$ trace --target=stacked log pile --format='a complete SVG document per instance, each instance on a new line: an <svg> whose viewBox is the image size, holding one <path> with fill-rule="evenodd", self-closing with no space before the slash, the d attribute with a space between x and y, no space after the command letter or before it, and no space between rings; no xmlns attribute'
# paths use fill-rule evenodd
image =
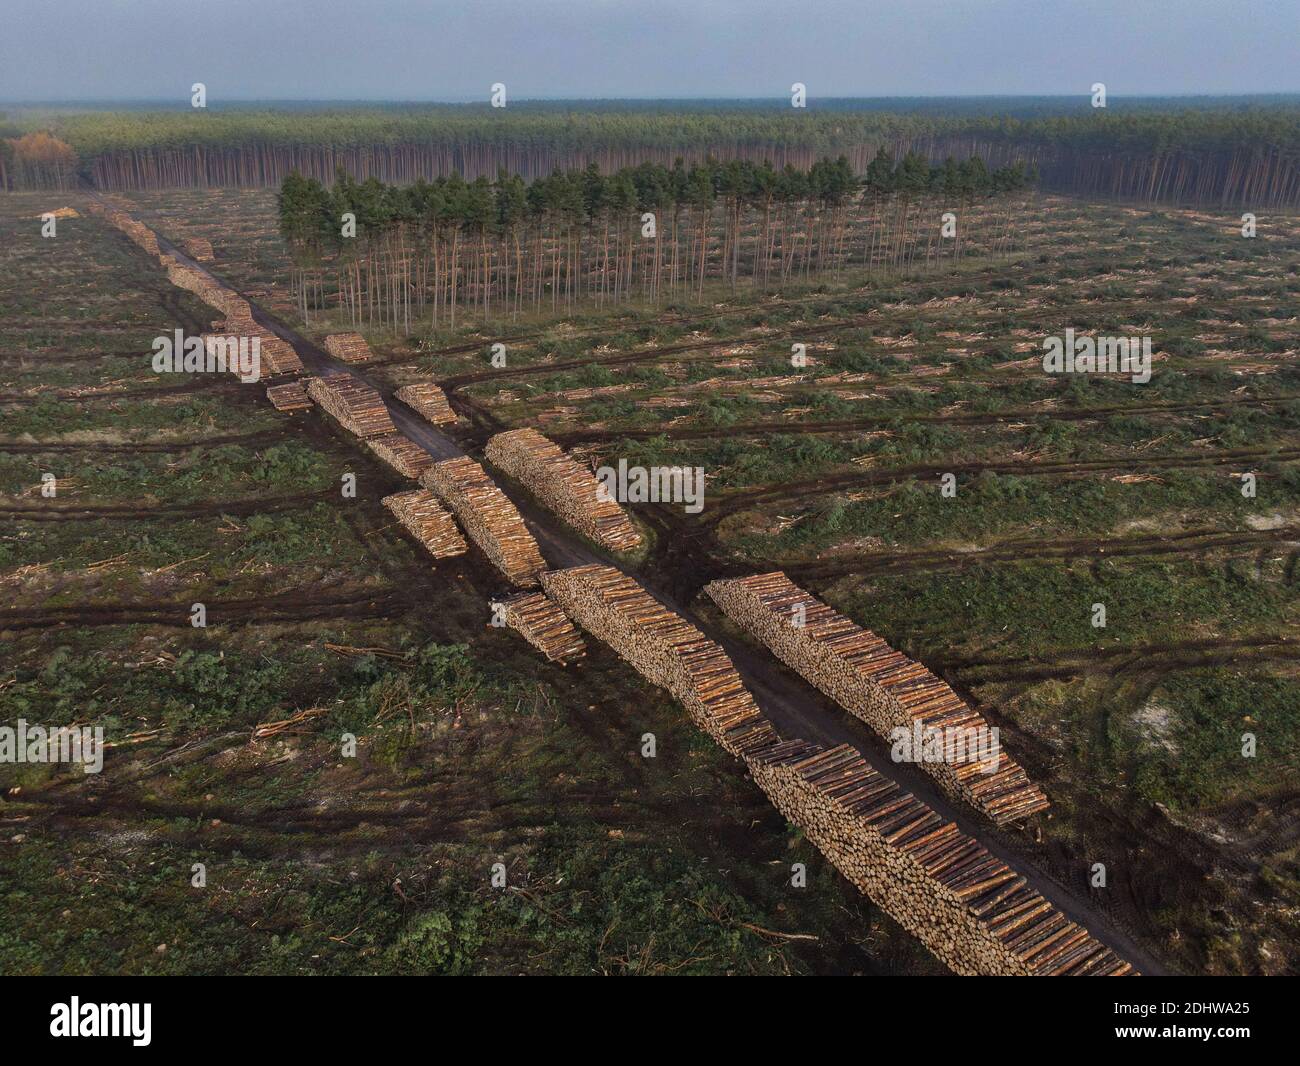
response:
<svg viewBox="0 0 1300 1066"><path fill-rule="evenodd" d="M395 434L397 430L382 399L376 390L348 373L321 376L312 381L308 388L308 395L351 433L363 438Z"/></svg>
<svg viewBox="0 0 1300 1066"><path fill-rule="evenodd" d="M738 579L715 581L706 586L705 592L733 619L822 692L831 697L892 743L894 729L904 728L910 737L931 730L956 730L973 739L982 729L987 738L988 723L943 681L921 665L889 646L883 639L841 615L794 584L780 571ZM1046 796L1004 751L998 750L996 763L982 761L974 744L968 750L954 751L951 759L919 761L920 767L936 779L946 792L1003 825L1049 807Z"/></svg>
<svg viewBox="0 0 1300 1066"><path fill-rule="evenodd" d="M763 716L725 651L687 621L655 600L639 583L614 568L595 564L542 574L543 588L586 630L608 644L650 682L666 689L686 707L694 721L733 756L761 750L779 739L770 722Z"/></svg>
<svg viewBox="0 0 1300 1066"><path fill-rule="evenodd" d="M454 423L458 418L449 405L446 395L441 388L434 384L425 382L406 385L396 391L396 397L409 406L432 424L437 425Z"/></svg>
<svg viewBox="0 0 1300 1066"><path fill-rule="evenodd" d="M849 744L826 748L802 740L787 740L747 756L751 775L785 817L803 828L809 840L857 887L908 930L953 971L962 975L1054 976L1136 976L1134 968L1061 913L1014 870L931 809L871 768Z"/></svg>
<svg viewBox="0 0 1300 1066"><path fill-rule="evenodd" d="M272 377L301 372L304 368L294 348L277 336L263 332L255 326L248 333L230 329L230 324L227 320L219 329L201 335L207 353L214 354L223 350L227 340L233 338L237 344L246 338L246 346L250 351L252 343L256 338L259 354L259 373L261 377ZM235 354L227 350L228 359ZM238 372L232 364L231 373Z"/></svg>
<svg viewBox="0 0 1300 1066"><path fill-rule="evenodd" d="M585 657L587 647L563 609L542 592L530 592L517 595L501 602L506 623L550 661L566 665Z"/></svg>
<svg viewBox="0 0 1300 1066"><path fill-rule="evenodd" d="M432 466L435 460L426 450L400 432L369 438L365 442L374 453L404 476L415 479Z"/></svg>
<svg viewBox="0 0 1300 1066"><path fill-rule="evenodd" d="M255 335L260 339L260 355L264 376L275 376L293 373L299 373L304 369L301 360L293 346L278 336L259 330Z"/></svg>
<svg viewBox="0 0 1300 1066"><path fill-rule="evenodd" d="M302 372L303 365L296 351L283 339L268 332L255 322L249 302L233 290L221 284L203 271L159 250L156 234L125 212L92 202L91 210L105 218L158 258L171 284L192 293L205 303L222 311L226 318L225 329L228 334L259 337L262 367L272 376ZM197 260L213 259L211 244L204 238L193 238L185 242L186 251Z"/></svg>
<svg viewBox="0 0 1300 1066"><path fill-rule="evenodd" d="M160 258L171 283L192 293L205 303L222 311L226 315L228 328L243 333L253 333L260 329L253 320L249 303L232 290L221 285L201 270L165 256Z"/></svg>
<svg viewBox="0 0 1300 1066"><path fill-rule="evenodd" d="M293 411L307 409L312 406L312 402L307 393L304 380L299 380L279 385L267 387L267 397L276 409L282 411Z"/></svg>
<svg viewBox="0 0 1300 1066"><path fill-rule="evenodd" d="M189 265L167 257L160 257L170 283L177 287L183 288L203 298L205 293L210 292L214 293L219 289L204 274ZM205 300L213 306L220 306L220 304Z"/></svg>
<svg viewBox="0 0 1300 1066"><path fill-rule="evenodd" d="M420 477L421 483L432 490L451 507L469 536L499 570L515 585L524 588L537 587L538 576L547 568L538 546L516 507L487 475L479 464L469 457L460 457L436 463Z"/></svg>
<svg viewBox="0 0 1300 1066"><path fill-rule="evenodd" d="M109 223L123 232L136 244L152 255L160 257L160 251L156 235L149 227L138 221L126 212L114 207L105 207L92 200L89 207L92 213L105 218Z"/></svg>
<svg viewBox="0 0 1300 1066"><path fill-rule="evenodd" d="M463 554L469 549L451 515L439 505L434 494L426 489L421 488L388 496L382 499L383 505L390 510L407 531L437 560Z"/></svg>
<svg viewBox="0 0 1300 1066"><path fill-rule="evenodd" d="M221 308L225 314L231 328L244 331L249 331L257 328L249 301L230 289L221 289L217 293L219 302L214 305Z"/></svg>
<svg viewBox="0 0 1300 1066"><path fill-rule="evenodd" d="M534 496L565 522L597 543L614 551L628 551L641 543L641 537L620 505L604 491L592 472L565 454L563 450L534 429L526 428L496 434L489 440L485 454L490 461L529 489Z"/></svg>
<svg viewBox="0 0 1300 1066"><path fill-rule="evenodd" d="M215 258L211 241L201 236L196 236L184 240L181 246L188 256L196 261L203 262L211 261Z"/></svg>
<svg viewBox="0 0 1300 1066"><path fill-rule="evenodd" d="M364 363L374 358L373 352L362 335L356 332L327 335L324 342L326 350L334 357L348 363Z"/></svg>

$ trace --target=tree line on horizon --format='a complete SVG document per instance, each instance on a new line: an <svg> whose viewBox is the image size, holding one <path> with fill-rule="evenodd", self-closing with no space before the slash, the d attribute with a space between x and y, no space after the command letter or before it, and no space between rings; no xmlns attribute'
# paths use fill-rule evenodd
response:
<svg viewBox="0 0 1300 1066"><path fill-rule="evenodd" d="M495 179L451 176L399 186L338 172L332 186L296 173L286 176L278 195L280 229L293 256L295 297L305 320L315 311L337 310L354 325L384 326L400 330L454 325L469 312L485 322L499 316L642 299L655 304L666 298L701 298L710 283L767 289L856 267L900 269L964 253L978 224L981 248L1005 252L1012 239L1010 204L993 213L969 211L974 204L1031 188L1036 175L1020 162L989 171L979 155L935 165L913 152L898 160L881 148L859 179L845 157L819 159L806 169L740 160L641 164L606 174L595 164L530 180L501 168ZM945 237L942 214L954 213Z"/></svg>
<svg viewBox="0 0 1300 1066"><path fill-rule="evenodd" d="M574 109L521 106L503 109L470 106L257 110L100 111L38 117L44 131L65 145L75 158L74 173L99 188L117 190L220 186L277 186L291 171L329 183L339 166L358 176L403 184L461 173L467 180L494 176L503 167L529 180L596 162L606 173L648 161L670 166L678 156L695 164L711 158L807 168L822 157L844 155L859 175L882 146L900 158L913 151L933 161L979 154L991 170L1017 161L1038 167L1045 190L1150 202L1258 208L1300 205L1300 107L1284 102L1234 107L1089 109L1086 113L1012 115L969 112L777 109L769 107ZM4 165L16 139L7 137L0 145L0 187L25 188L46 180L37 170Z"/></svg>

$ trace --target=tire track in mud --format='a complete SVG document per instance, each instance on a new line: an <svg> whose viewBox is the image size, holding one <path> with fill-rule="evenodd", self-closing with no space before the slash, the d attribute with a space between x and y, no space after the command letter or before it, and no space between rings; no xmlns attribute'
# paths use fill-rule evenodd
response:
<svg viewBox="0 0 1300 1066"><path fill-rule="evenodd" d="M0 453L25 454L39 454L90 451L114 453L169 453L201 448L210 448L228 445L247 446L278 443L291 439L287 425L243 434L220 435L202 439L191 439L167 441L117 442L35 441L0 441Z"/></svg>
<svg viewBox="0 0 1300 1066"><path fill-rule="evenodd" d="M936 478L946 473L971 476L987 473L1018 477L1037 476L1084 476L1089 474L1146 472L1155 469L1181 469L1210 468L1241 463L1274 463L1300 460L1300 448L1279 449L1244 448L1203 453L1189 453L1089 460L1069 460L1037 462L999 461L935 464L915 464L771 485L729 490L715 500L707 512L706 522L716 523L719 519L757 503L792 502L808 496L826 495L842 490L889 484L909 479Z"/></svg>
<svg viewBox="0 0 1300 1066"><path fill-rule="evenodd" d="M206 609L208 626L239 626L336 618L344 611L349 618L385 617L407 604L407 600L392 588L380 591L362 590L351 593L302 593L223 600L207 598L170 604L144 603L83 604L35 609L0 610L0 632L55 628L60 626L89 627L148 624L184 628L191 628L191 610L195 602L202 602Z"/></svg>
<svg viewBox="0 0 1300 1066"><path fill-rule="evenodd" d="M40 506L17 506L0 501L0 518L39 522L46 522L111 519L131 520L164 517L245 516L258 513L269 513L298 509L308 504L334 497L338 490L331 488L313 492L261 498L249 498L212 502L158 504L151 507L121 504L84 504Z"/></svg>
<svg viewBox="0 0 1300 1066"><path fill-rule="evenodd" d="M714 338L658 347L629 353L601 355L513 368L509 367L464 373L437 380L437 384L450 396L470 385L519 377L537 376L595 365L612 366L631 365L665 357L737 345L778 343L792 339L798 340L863 328L875 320L869 316L832 323L822 323L784 332L770 333L755 337Z"/></svg>
<svg viewBox="0 0 1300 1066"><path fill-rule="evenodd" d="M853 575L916 573L961 569L970 565L1049 561L1075 561L1089 557L1101 559L1206 553L1227 548L1264 546L1275 543L1300 542L1300 526L1290 525L1267 530L1222 530L1198 529L1175 533L1119 538L1042 539L1002 542L971 550L885 551L842 556L822 561L786 564L774 562L767 565L785 570L793 579L801 578L814 580Z"/></svg>
<svg viewBox="0 0 1300 1066"><path fill-rule="evenodd" d="M1100 673L1109 676L1132 672L1143 673L1240 662L1287 661L1300 664L1300 637L1273 634L1244 637L1205 638L1130 646L1112 646L1089 649L1077 649L1046 655L1016 655L930 656L935 669L955 672L962 675L979 671L980 677L967 683L985 683L997 681L1034 682Z"/></svg>
<svg viewBox="0 0 1300 1066"><path fill-rule="evenodd" d="M1090 408L1044 409L1026 408L1002 411L943 414L898 414L813 422L769 422L741 423L724 426L691 426L625 430L581 429L546 433L550 439L564 446L632 440L647 440L662 437L672 441L776 435L815 435L886 429L896 424L925 423L960 426L996 425L1001 423L1042 420L1055 421L1082 421L1119 416L1158 414L1177 414L1245 407L1262 407L1300 400L1300 394L1264 398L1249 397L1192 402L1176 402L1129 406L1110 406Z"/></svg>
<svg viewBox="0 0 1300 1066"><path fill-rule="evenodd" d="M871 293L871 286L864 285L840 294L819 293L801 297L783 297L773 292L760 304L709 312L704 306L684 313L662 312L649 318L628 322L617 321L572 333L557 339L563 341L607 336L611 333L633 333L668 325L716 324L731 318L751 318L817 304L862 297ZM425 359L436 359L441 356L464 354L485 349L497 341L510 345L546 338L554 328L546 328L508 336L500 336L438 348L412 357L399 356L372 360L364 365L368 368L414 365ZM880 311L874 310L869 314L874 318ZM719 340L714 344L726 344L728 340Z"/></svg>
<svg viewBox="0 0 1300 1066"><path fill-rule="evenodd" d="M36 370L52 364L74 364L112 359L139 359L147 357L138 349L113 349L97 348L88 352L56 351L47 350L31 351L0 351L0 364L12 371Z"/></svg>
<svg viewBox="0 0 1300 1066"><path fill-rule="evenodd" d="M48 399L81 402L181 395L201 391L215 391L228 392L240 388L241 384L234 380L205 380L209 375L191 375L191 380L175 385L164 385L153 387L137 387L99 391L85 391L73 389L51 390L34 393L0 393L0 403L33 403Z"/></svg>

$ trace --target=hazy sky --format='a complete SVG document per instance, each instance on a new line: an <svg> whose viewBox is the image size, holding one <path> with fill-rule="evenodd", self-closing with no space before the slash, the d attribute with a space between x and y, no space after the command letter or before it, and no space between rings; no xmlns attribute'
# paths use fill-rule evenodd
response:
<svg viewBox="0 0 1300 1066"><path fill-rule="evenodd" d="M1300 0L805 0L321 0L0 0L0 99L187 98L193 81L206 83L210 100L264 98L486 99L491 83L504 81L511 97L777 96L799 80L812 96L1086 93L1093 82L1103 81L1112 95L1300 91Z"/></svg>

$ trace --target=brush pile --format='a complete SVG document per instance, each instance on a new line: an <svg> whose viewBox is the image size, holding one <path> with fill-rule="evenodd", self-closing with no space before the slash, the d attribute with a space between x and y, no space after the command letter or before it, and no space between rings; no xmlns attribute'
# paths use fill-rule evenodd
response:
<svg viewBox="0 0 1300 1066"><path fill-rule="evenodd" d="M318 377L309 384L308 393L314 401L332 416L347 430L357 436L367 438L395 434L397 430L381 397L376 390L350 374L340 373Z"/></svg>
<svg viewBox="0 0 1300 1066"><path fill-rule="evenodd" d="M504 621L550 661L566 665L585 657L586 645L561 607L540 591L519 594L500 603L504 611Z"/></svg>
<svg viewBox="0 0 1300 1066"><path fill-rule="evenodd" d="M331 356L351 364L365 363L374 358L374 354L363 336L355 331L326 336L324 343L326 349Z"/></svg>
<svg viewBox="0 0 1300 1066"><path fill-rule="evenodd" d="M450 407L446 395L440 387L431 383L417 383L404 386L395 392L396 397L434 425L453 424L458 417Z"/></svg>
<svg viewBox="0 0 1300 1066"><path fill-rule="evenodd" d="M938 782L950 796L967 803L1000 825L1023 818L1050 806L1045 795L1004 751L997 750L996 763L985 749L986 763L973 740L979 736L991 737L986 720L925 667L890 647L882 638L852 622L792 583L782 571L738 579L713 581L704 590L729 616L813 685L861 719L892 744L894 729L903 728L910 738L936 729L940 735L970 737L972 742L952 751L952 758L918 760L918 765Z"/></svg>
<svg viewBox="0 0 1300 1066"><path fill-rule="evenodd" d="M390 510L407 531L437 560L463 554L469 549L451 515L440 506L434 494L426 489L421 488L388 496L382 499L383 505Z"/></svg>
<svg viewBox="0 0 1300 1066"><path fill-rule="evenodd" d="M434 457L423 448L400 432L393 433L367 439L366 444L376 455L406 477L416 479L435 462Z"/></svg>
<svg viewBox="0 0 1300 1066"><path fill-rule="evenodd" d="M1025 976L1134 976L1135 969L1066 917L1009 866L875 770L848 744L827 749L803 740L789 740L750 755L746 761L753 778L787 819L803 828L810 841L862 892L900 923L957 974Z"/></svg>
<svg viewBox="0 0 1300 1066"><path fill-rule="evenodd" d="M595 564L542 574L542 586L583 628L609 645L647 680L666 689L686 707L695 723L734 756L756 751L780 739L758 708L725 651L679 615L660 604L639 583L614 568Z"/></svg>
<svg viewBox="0 0 1300 1066"><path fill-rule="evenodd" d="M436 463L420 477L421 483L435 492L455 513L469 536L495 566L516 586L526 588L537 587L538 576L547 568L538 546L516 507L475 461L467 456Z"/></svg>
<svg viewBox="0 0 1300 1066"><path fill-rule="evenodd" d="M526 428L496 434L489 440L485 454L491 462L527 488L544 505L569 525L602 546L614 551L627 551L641 544L641 537L618 502L606 493L591 471L568 456L556 445L534 429Z"/></svg>

